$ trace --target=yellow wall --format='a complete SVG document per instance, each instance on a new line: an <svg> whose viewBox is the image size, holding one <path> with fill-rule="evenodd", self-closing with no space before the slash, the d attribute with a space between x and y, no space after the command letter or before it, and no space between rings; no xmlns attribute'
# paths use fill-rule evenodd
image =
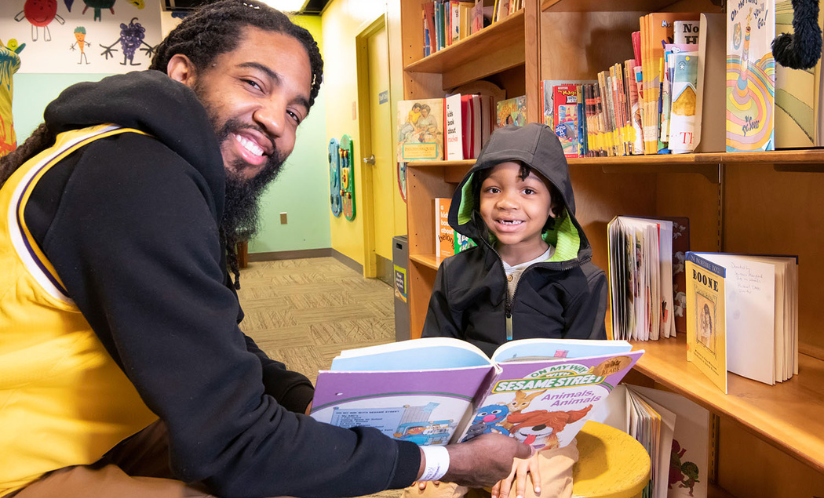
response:
<svg viewBox="0 0 824 498"><path fill-rule="evenodd" d="M326 103L326 121L327 141L333 137L339 139L346 133L354 140L355 157L356 219L350 223L344 216L335 217L329 209L332 248L365 266L363 210L363 202L369 200L362 197L362 161L359 150L360 141L358 116L352 116L358 107L358 97L356 71L356 52L355 37L380 16L387 14L387 31L390 49L390 96L393 120L396 115L396 102L402 95L402 75L400 35L400 0L332 0L322 15L322 38L324 42L324 90L329 97ZM406 207L397 190L397 176L394 180L395 235L406 234ZM393 129L393 143L397 131Z"/></svg>

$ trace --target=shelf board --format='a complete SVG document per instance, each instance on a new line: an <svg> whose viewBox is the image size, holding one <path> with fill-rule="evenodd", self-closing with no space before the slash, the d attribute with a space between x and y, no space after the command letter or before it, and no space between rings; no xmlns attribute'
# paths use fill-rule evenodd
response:
<svg viewBox="0 0 824 498"><path fill-rule="evenodd" d="M525 63L525 21L524 8L501 21L495 23L472 35L426 57L406 65L405 71L410 72L443 74L444 85L455 86L500 72Z"/></svg>
<svg viewBox="0 0 824 498"><path fill-rule="evenodd" d="M564 12L652 12L660 11L676 2L675 0L541 0L541 11Z"/></svg>
<svg viewBox="0 0 824 498"><path fill-rule="evenodd" d="M407 167L464 167L471 166L475 164L476 160L472 159L473 160L447 161L415 161L407 163Z"/></svg>
<svg viewBox="0 0 824 498"><path fill-rule="evenodd" d="M728 374L728 395L721 391L691 363L686 361L686 337L682 334L675 339L663 339L658 341L634 342L634 349L644 349L646 353L639 360L635 367L639 372L711 410L715 413L731 418L762 439L820 472L824 472L824 419L820 410L824 403L824 361L803 354L799 354L799 374L788 381L771 386L733 374Z"/></svg>
<svg viewBox="0 0 824 498"><path fill-rule="evenodd" d="M442 258L438 258L435 254L428 254L424 255L411 255L410 260L424 267L432 269L437 270L443 260Z"/></svg>
<svg viewBox="0 0 824 498"><path fill-rule="evenodd" d="M766 152L752 152L730 153L725 152L685 154L669 154L611 157L595 157L573 158L568 159L569 165L674 165L755 163L762 164L801 165L821 164L824 170L824 148L814 149L783 150Z"/></svg>

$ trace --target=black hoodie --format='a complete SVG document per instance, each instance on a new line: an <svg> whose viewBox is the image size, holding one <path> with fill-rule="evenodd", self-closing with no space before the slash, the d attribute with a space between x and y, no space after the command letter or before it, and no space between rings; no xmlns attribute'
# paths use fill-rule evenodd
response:
<svg viewBox="0 0 824 498"><path fill-rule="evenodd" d="M150 136L128 133L95 141L54 166L36 185L24 215L30 230L92 328L138 390L146 405L166 423L170 434L171 463L178 478L187 482L202 481L219 497L299 496L304 497L356 496L409 485L416 477L421 459L416 444L392 440L373 429L346 430L322 424L303 414L314 392L307 378L268 358L237 326L243 315L226 271L225 253L219 241L218 228L224 205L224 168L220 150L206 112L190 89L155 70L108 77L98 83L82 83L66 89L45 111L46 124L55 133L106 123L140 129Z"/></svg>
<svg viewBox="0 0 824 498"><path fill-rule="evenodd" d="M478 245L444 260L438 271L424 326L423 337L447 336L465 340L477 346L491 356L497 347L507 341L507 328L511 327L512 339L542 338L589 339L606 339L605 320L607 293L605 273L591 262L592 251L584 232L575 217L575 203L567 164L560 142L548 126L533 123L523 127L509 126L495 131L474 165L453 194L448 223L458 232L472 239ZM560 219L543 234L544 239L556 249L549 260L531 266L523 272L510 303L503 262L494 248L494 242L478 211L472 188L472 176L477 172L508 161L520 162L532 168L553 184L562 196L567 215Z"/></svg>

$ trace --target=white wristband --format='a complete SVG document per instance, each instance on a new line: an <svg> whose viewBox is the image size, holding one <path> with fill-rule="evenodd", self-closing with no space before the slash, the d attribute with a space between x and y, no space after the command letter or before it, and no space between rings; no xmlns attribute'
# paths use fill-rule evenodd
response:
<svg viewBox="0 0 824 498"><path fill-rule="evenodd" d="M434 481L438 480L444 476L448 469L450 461L449 454L447 448L443 446L421 446L425 460L425 468L422 475L418 480L421 481Z"/></svg>

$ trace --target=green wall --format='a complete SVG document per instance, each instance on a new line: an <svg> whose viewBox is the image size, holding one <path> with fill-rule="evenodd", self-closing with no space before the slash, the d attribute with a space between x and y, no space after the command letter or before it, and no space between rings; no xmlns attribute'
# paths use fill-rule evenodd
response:
<svg viewBox="0 0 824 498"><path fill-rule="evenodd" d="M329 187L327 167L325 108L324 90L322 88L308 117L299 127L295 149L287 161L281 174L261 198L261 226L257 236L249 245L250 253L288 251L331 247L329 212ZM15 128L19 145L43 120L43 112L48 103L58 96L63 89L78 82L100 80L108 74L15 74L14 79L13 111ZM309 30L322 48L321 31L321 21L319 16L295 16L293 21ZM288 224L280 225L280 212L288 212Z"/></svg>

